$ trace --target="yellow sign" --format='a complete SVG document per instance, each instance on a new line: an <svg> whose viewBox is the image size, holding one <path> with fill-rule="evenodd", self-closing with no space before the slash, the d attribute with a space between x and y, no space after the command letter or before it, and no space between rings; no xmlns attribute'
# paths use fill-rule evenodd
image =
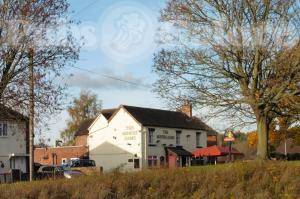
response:
<svg viewBox="0 0 300 199"><path fill-rule="evenodd" d="M231 141L235 141L235 139L234 135L232 131L226 131L224 135L224 141L227 142Z"/></svg>

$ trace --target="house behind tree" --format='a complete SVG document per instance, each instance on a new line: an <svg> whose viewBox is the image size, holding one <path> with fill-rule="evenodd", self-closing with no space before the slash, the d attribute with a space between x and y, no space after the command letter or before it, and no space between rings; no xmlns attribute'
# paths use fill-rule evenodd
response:
<svg viewBox="0 0 300 199"><path fill-rule="evenodd" d="M11 169L18 169L24 173L28 173L29 164L28 131L28 118L17 112L13 110L2 105L0 105L0 174L7 173L11 171Z"/></svg>

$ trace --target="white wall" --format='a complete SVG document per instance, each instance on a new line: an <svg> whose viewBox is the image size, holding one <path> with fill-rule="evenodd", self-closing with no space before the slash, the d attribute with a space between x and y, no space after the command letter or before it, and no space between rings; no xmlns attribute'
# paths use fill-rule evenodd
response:
<svg viewBox="0 0 300 199"><path fill-rule="evenodd" d="M137 122L129 115L125 109L121 108L110 122L108 126L107 120L101 115L90 129L90 132L88 137L89 153L90 158L95 160L97 166L103 166L104 171L105 171L124 165L124 167L133 167L133 164L128 162L128 159L133 157L140 158L142 157L141 152L141 134L141 125ZM127 153L123 152L109 153L110 149L113 150L114 147L110 148L108 146L102 147L105 142L109 143L116 146Z"/></svg>
<svg viewBox="0 0 300 199"><path fill-rule="evenodd" d="M159 165L159 157L164 156L166 161L165 150L163 144L176 146L176 130L181 130L181 141L180 145L186 150L191 152L197 149L196 142L196 133L201 132L200 140L200 144L203 148L207 146L207 135L205 131L169 128L153 127L143 127L122 107L108 124L108 122L103 115L99 116L91 127L90 127L88 139L90 158L95 160L97 166L103 166L104 171L110 170L120 166L121 165L128 169L133 168L133 164L128 162L128 159L135 157L140 159L140 167L147 167L147 159L149 155L157 156ZM154 140L155 146L148 146L148 128L155 128ZM173 139L163 139L161 138L157 139L157 135L164 135L165 129L168 133L167 136L173 136ZM161 140L157 143L155 142Z"/></svg>
<svg viewBox="0 0 300 199"><path fill-rule="evenodd" d="M199 132L201 133L200 138L200 146L202 147L206 147L207 145L207 133L204 131L199 130L177 129L173 128L151 127L144 127L142 131L146 133L146 152L145 161L147 162L148 155L149 156L157 156L158 160L158 165L160 156L164 156L164 157L166 161L166 154L165 149L163 143L167 146L171 146L176 147L176 130L181 131L180 142L180 146L181 146L186 150L190 152L192 152L197 149L196 142L196 133ZM148 134L148 130L149 128L153 128L155 129L154 136L154 142L155 146L149 146ZM169 138L171 137L174 139L158 138L156 137L159 135L164 135ZM158 139L160 141L157 143Z"/></svg>
<svg viewBox="0 0 300 199"><path fill-rule="evenodd" d="M12 154L25 155L26 153L26 128L25 123L18 123L11 121L0 121L0 123L5 122L7 123L7 130L8 136L6 137L1 137L0 135L0 161L2 161L3 162L5 167L3 168L0 167L0 173L7 172L10 170L10 165L9 156ZM24 172L28 172L26 170L26 158L24 157L16 157L15 160L15 168L13 169L20 169Z"/></svg>

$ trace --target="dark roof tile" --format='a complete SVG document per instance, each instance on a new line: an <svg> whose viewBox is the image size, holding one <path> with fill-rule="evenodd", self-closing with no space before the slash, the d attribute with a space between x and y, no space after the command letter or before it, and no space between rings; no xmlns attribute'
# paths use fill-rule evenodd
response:
<svg viewBox="0 0 300 199"><path fill-rule="evenodd" d="M192 156L194 155L190 152L181 147L168 147L166 148L179 156Z"/></svg>
<svg viewBox="0 0 300 199"><path fill-rule="evenodd" d="M88 119L84 121L83 121L78 129L75 133L75 136L88 135L88 129L92 123L93 123L95 119ZM101 115L102 113L106 119L109 120L110 118L117 109L105 109L101 111Z"/></svg>
<svg viewBox="0 0 300 199"><path fill-rule="evenodd" d="M27 117L16 111L1 104L0 105L0 119L5 120L28 120L28 117Z"/></svg>
<svg viewBox="0 0 300 199"><path fill-rule="evenodd" d="M110 118L117 109L103 109L101 112L101 113L108 121Z"/></svg>
<svg viewBox="0 0 300 199"><path fill-rule="evenodd" d="M200 118L194 117L189 117L185 114L181 112L171 111L156 109L137 107L123 105L124 108L139 122L143 125L146 126L162 127L175 128L187 129L198 130L204 130L208 132L208 135L217 135L217 132L210 127L199 119Z"/></svg>
<svg viewBox="0 0 300 199"><path fill-rule="evenodd" d="M75 131L75 136L89 135L88 134L88 129L91 124L92 124L95 119L88 119L84 121L83 121L76 132Z"/></svg>

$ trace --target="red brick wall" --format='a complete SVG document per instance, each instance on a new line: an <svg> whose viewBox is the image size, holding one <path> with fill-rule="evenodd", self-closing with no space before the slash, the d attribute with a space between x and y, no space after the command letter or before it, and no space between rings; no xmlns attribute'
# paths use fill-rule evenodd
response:
<svg viewBox="0 0 300 199"><path fill-rule="evenodd" d="M75 158L80 158L87 157L88 155L88 147L84 146L66 146L68 147L64 147L44 148L36 148L34 151L34 162L39 163L45 165L61 165L62 161L62 158L68 158L66 159Z"/></svg>
<svg viewBox="0 0 300 199"><path fill-rule="evenodd" d="M75 145L78 146L86 146L87 144L87 135L83 135L79 136L76 136L75 139Z"/></svg>

